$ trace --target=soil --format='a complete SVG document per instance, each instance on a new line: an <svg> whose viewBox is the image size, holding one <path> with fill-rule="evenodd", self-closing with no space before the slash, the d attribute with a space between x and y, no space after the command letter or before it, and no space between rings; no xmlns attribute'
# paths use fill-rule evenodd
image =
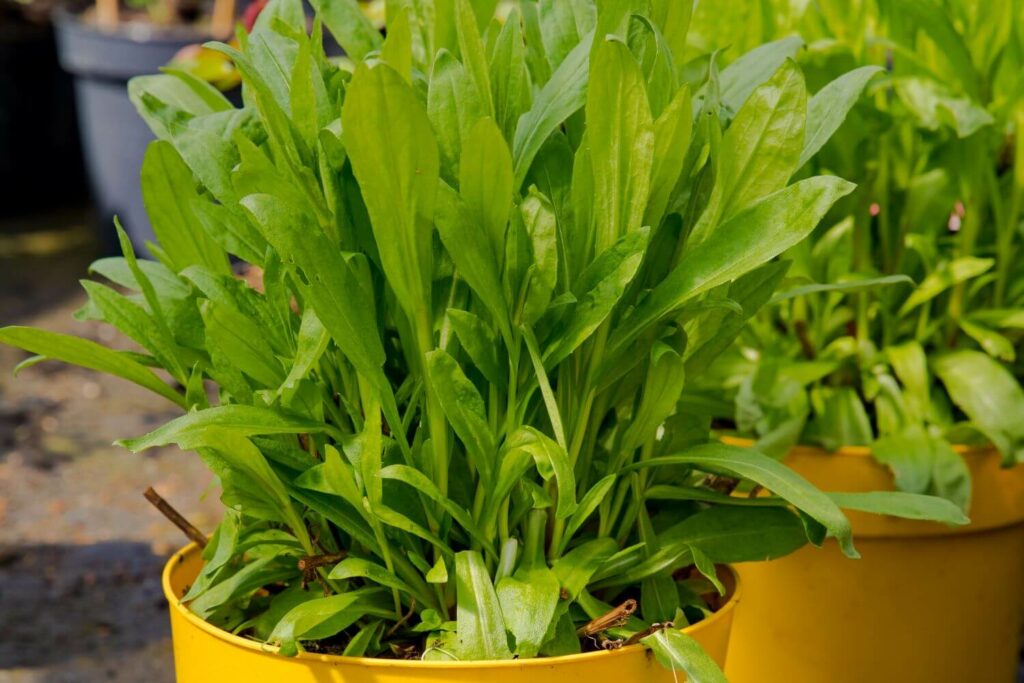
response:
<svg viewBox="0 0 1024 683"><path fill-rule="evenodd" d="M159 585L163 560L188 540L144 499L143 491L151 485L197 527L209 533L219 519L218 493L198 458L169 447L137 456L112 445L114 439L141 435L180 412L172 404L126 382L50 362L31 367L13 379L10 371L26 354L0 346L0 683L172 683L174 679L166 608ZM60 229L34 232L31 239L17 239L7 233L0 242L0 324L33 325L132 348L98 323L76 323L70 316L85 300L78 283L99 249L83 212L53 217ZM47 255L63 244L75 244L72 250Z"/></svg>

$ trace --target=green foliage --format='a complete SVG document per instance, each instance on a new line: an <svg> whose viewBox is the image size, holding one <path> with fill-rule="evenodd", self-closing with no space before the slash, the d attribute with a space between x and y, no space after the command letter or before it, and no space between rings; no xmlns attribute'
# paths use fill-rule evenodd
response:
<svg viewBox="0 0 1024 683"><path fill-rule="evenodd" d="M900 490L942 495L967 510L971 495L970 472L950 444L994 444L1008 466L1024 462L1024 367L1017 354L1024 335L1024 271L1020 260L1024 154L1018 127L1024 119L1024 97L1018 78L1024 55L1019 2L956 0L752 3L773 9L759 15L763 34L751 37L748 26L726 29L698 12L694 26L709 48L800 33L809 46L798 57L812 87L802 173L831 173L858 182L858 190L836 205L812 238L783 255L794 262L773 303L749 323L736 347L690 388L694 397L712 392L732 404L716 403L709 411L756 439L761 449L779 457L797 441L825 446L871 445L877 459L891 468ZM835 134L827 144L816 140L818 133Z"/></svg>
<svg viewBox="0 0 1024 683"><path fill-rule="evenodd" d="M189 412L126 445L135 451L171 443L196 451L220 478L228 514L211 543L206 567L186 598L197 614L293 653L315 640L344 644L346 654L384 655L411 648L429 659L504 659L580 651L576 628L617 599L641 597L643 612L620 635L709 609L674 573L691 563L715 582L714 562L781 556L829 532L854 556L849 525L835 502L763 454L709 442L710 420L679 398L770 297L785 269L774 257L798 244L853 186L834 177L804 177L790 185L802 154L826 142L866 77L861 70L832 86L836 102L810 99L792 40L776 44L724 70L694 74L682 54L689 14L672 2L594 3L589 0L522 2L503 21L491 18L495 2L388 2L391 29L384 40L360 21L350 0L318 3L322 20L357 63L350 69L324 57L319 34L309 38L299 0L272 0L240 47L212 46L232 57L244 80L244 107L236 110L197 80L175 72L133 81L132 98L157 136L143 170L144 194L160 236L155 262L136 260L126 240L124 260L102 261L94 268L130 293L91 283L84 315L112 324L144 347L134 355L40 331L5 328L0 340L48 357L115 374L157 392ZM688 638L666 630L646 639L662 661L704 682L722 678ZM763 508L719 492L721 482L759 484L774 495ZM261 268L262 288L249 287L229 274L229 256ZM929 512L901 497L890 511L883 497L854 503L880 511ZM184 390L167 385L145 366L163 367Z"/></svg>

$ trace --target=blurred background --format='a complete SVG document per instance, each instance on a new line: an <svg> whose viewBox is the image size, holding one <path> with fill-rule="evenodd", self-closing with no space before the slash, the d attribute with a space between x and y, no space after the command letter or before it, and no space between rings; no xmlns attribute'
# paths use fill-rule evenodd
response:
<svg viewBox="0 0 1024 683"><path fill-rule="evenodd" d="M173 671L166 608L159 583L163 561L185 540L141 495L151 485L200 529L212 529L219 519L218 492L200 460L168 447L133 456L111 444L117 438L140 435L175 415L163 402L133 385L58 363L45 363L15 380L9 370L26 357L0 345L0 683L172 683ZM239 78L232 65L217 52L200 47L206 39L230 39L237 21L251 26L263 0L106 0L58 4L57 0L0 0L0 325L31 325L117 344L112 330L72 316L86 301L79 284L92 260L114 252L113 216L117 215L140 252L152 237L139 184L139 169L151 134L138 117L127 85L130 78L172 67L214 84L240 104ZM366 13L382 22L384 0L365 4Z"/></svg>
<svg viewBox="0 0 1024 683"><path fill-rule="evenodd" d="M117 438L142 434L175 415L160 400L130 384L58 363L46 363L15 379L9 371L26 355L0 346L0 683L172 683L174 679L169 629L160 581L163 562L186 539L143 499L143 491L151 485L199 528L212 529L220 519L218 492L200 460L170 448L134 456L111 444ZM113 219L116 214L141 252L152 235L139 186L139 170L151 133L136 113L126 84L131 77L173 67L212 83L241 103L238 76L229 61L199 45L212 38L230 39L237 21L250 26L263 3L257 0L138 0L67 3L50 0L0 0L0 325L32 325L116 344L113 332L96 323L72 318L86 300L79 284L94 259L116 252ZM383 0L365 5L371 16L383 16Z"/></svg>

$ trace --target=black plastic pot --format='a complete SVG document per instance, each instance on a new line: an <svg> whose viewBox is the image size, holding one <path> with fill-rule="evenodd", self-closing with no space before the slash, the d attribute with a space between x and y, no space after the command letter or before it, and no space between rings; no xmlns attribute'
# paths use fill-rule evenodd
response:
<svg viewBox="0 0 1024 683"><path fill-rule="evenodd" d="M0 188L0 217L7 218L45 209L78 204L85 200L85 180L74 110L74 99L71 79L58 65L52 27L48 24L38 24L3 16L0 20ZM16 227L19 221L6 221L5 225Z"/></svg>
<svg viewBox="0 0 1024 683"><path fill-rule="evenodd" d="M55 20L61 66L73 75L80 130L91 190L106 240L113 235L113 216L117 215L138 250L144 250L144 242L154 240L153 232L145 211L140 188L140 170L146 148L153 136L136 111L127 94L127 81L134 76L156 73L184 46L205 41L205 36L184 27L160 31L148 25L125 24L116 32L103 31L71 13L58 13Z"/></svg>

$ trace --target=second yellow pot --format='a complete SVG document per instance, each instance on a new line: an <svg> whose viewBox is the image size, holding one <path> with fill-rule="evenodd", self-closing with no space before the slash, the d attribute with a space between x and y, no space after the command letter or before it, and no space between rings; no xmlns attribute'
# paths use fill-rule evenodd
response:
<svg viewBox="0 0 1024 683"><path fill-rule="evenodd" d="M163 577L163 588L170 605L175 666L178 683L604 683L677 683L687 680L683 673L674 674L660 666L650 652L638 645L607 652L515 661L477 662L429 662L343 657L301 653L296 657L285 657L258 643L224 632L194 615L180 599L201 569L202 559L197 547L192 545L173 556L166 566ZM738 582L733 582L734 588L728 602L715 614L684 631L696 640L720 666L724 665L731 626L740 591Z"/></svg>
<svg viewBox="0 0 1024 683"><path fill-rule="evenodd" d="M937 524L850 513L861 560L847 560L832 541L821 549L807 547L783 559L737 567L745 587L745 600L736 618L726 673L732 683L1010 683L1015 680L1024 616L1024 466L1001 469L999 454L992 450L962 450L973 474L974 490L970 525L954 529ZM835 454L812 448L797 448L787 457L788 464L822 490L838 492L893 490L889 471L875 462L866 449L845 449Z"/></svg>

